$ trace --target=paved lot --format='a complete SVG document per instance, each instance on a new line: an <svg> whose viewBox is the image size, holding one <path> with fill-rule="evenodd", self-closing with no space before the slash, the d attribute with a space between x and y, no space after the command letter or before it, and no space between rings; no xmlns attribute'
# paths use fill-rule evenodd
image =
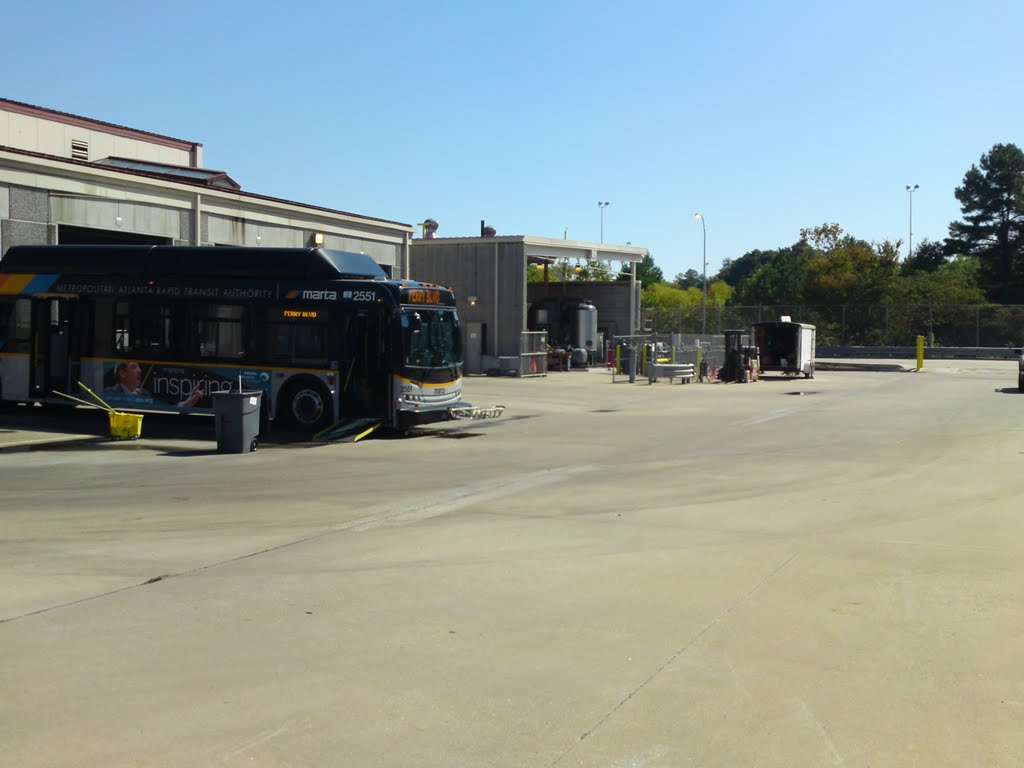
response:
<svg viewBox="0 0 1024 768"><path fill-rule="evenodd" d="M767 380L748 385L613 384L604 372L574 372L530 380L470 379L466 388L474 404L506 404L505 418L426 431L416 438L321 446L285 442L249 455L216 455L208 425L158 424L137 443L92 442L0 454L0 649L0 763L21 766L748 766L1011 766L1024 764L1024 606L1024 525L1019 498L1023 407L1013 361L931 362L925 372L821 371L814 380ZM0 430L25 428L0 417Z"/></svg>

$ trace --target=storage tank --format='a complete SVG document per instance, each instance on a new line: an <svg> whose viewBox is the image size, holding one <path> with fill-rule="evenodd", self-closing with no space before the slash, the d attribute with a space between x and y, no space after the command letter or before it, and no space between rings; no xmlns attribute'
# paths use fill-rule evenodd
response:
<svg viewBox="0 0 1024 768"><path fill-rule="evenodd" d="M591 363L597 350L598 340L598 324L597 309L592 302L583 299L576 308L575 313L574 334L574 364L586 365Z"/></svg>

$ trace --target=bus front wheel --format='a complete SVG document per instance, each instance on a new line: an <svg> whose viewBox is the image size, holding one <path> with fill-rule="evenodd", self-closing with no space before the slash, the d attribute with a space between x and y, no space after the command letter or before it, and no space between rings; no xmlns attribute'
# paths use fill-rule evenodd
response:
<svg viewBox="0 0 1024 768"><path fill-rule="evenodd" d="M304 431L318 431L328 426L332 418L332 407L329 394L320 383L312 381L300 381L289 384L281 395L279 404L281 413L286 424L296 429Z"/></svg>

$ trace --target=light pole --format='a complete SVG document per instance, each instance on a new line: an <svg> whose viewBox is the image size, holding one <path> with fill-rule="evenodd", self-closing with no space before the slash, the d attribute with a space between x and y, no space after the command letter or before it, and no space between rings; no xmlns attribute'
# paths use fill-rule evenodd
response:
<svg viewBox="0 0 1024 768"><path fill-rule="evenodd" d="M912 218L912 208L913 192L919 188L918 183L912 186L906 184L906 190L908 191L909 203L909 226L908 249L908 259L912 257L912 239L913 235Z"/></svg>
<svg viewBox="0 0 1024 768"><path fill-rule="evenodd" d="M700 219L702 224L703 240L703 257L702 280L702 337L706 335L707 295L706 264L706 226L704 218L700 212L694 214L694 217Z"/></svg>
<svg viewBox="0 0 1024 768"><path fill-rule="evenodd" d="M600 210L600 242L603 243L603 225L604 209L611 204L607 202L598 201L598 205Z"/></svg>

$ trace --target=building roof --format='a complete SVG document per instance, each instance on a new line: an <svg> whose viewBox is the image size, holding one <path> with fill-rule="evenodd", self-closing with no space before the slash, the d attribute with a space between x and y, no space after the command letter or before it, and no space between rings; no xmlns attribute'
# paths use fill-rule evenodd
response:
<svg viewBox="0 0 1024 768"><path fill-rule="evenodd" d="M97 170L153 179L165 182L202 187L211 191L210 185L202 178L191 178L184 176L171 176L167 174L78 160L10 147L0 146L0 151L32 158L42 159L47 161L85 169ZM413 225L402 222L363 215L286 199L273 197L235 189L213 186L214 190L251 199L301 207L306 209L356 218L366 221L399 226L411 230Z"/></svg>
<svg viewBox="0 0 1024 768"><path fill-rule="evenodd" d="M116 124L37 106L2 98L0 98L0 109L29 116L53 120L62 123L87 128L92 128L127 137L134 137L165 145L187 150L196 147L202 147L201 143L171 137Z"/></svg>
<svg viewBox="0 0 1024 768"><path fill-rule="evenodd" d="M143 172L176 180L199 183L209 186L214 186L237 191L241 190L240 185L228 176L226 172L216 170L174 165L156 162L115 157L109 157L93 161L94 164L110 167Z"/></svg>
<svg viewBox="0 0 1024 768"><path fill-rule="evenodd" d="M573 258L587 259L593 261L602 261L641 262L649 252L646 248L629 245L621 245L522 235L505 235L492 237L469 237L415 238L410 242L413 249L425 247L449 245L484 245L490 243L524 243L528 263L551 262L558 259Z"/></svg>

